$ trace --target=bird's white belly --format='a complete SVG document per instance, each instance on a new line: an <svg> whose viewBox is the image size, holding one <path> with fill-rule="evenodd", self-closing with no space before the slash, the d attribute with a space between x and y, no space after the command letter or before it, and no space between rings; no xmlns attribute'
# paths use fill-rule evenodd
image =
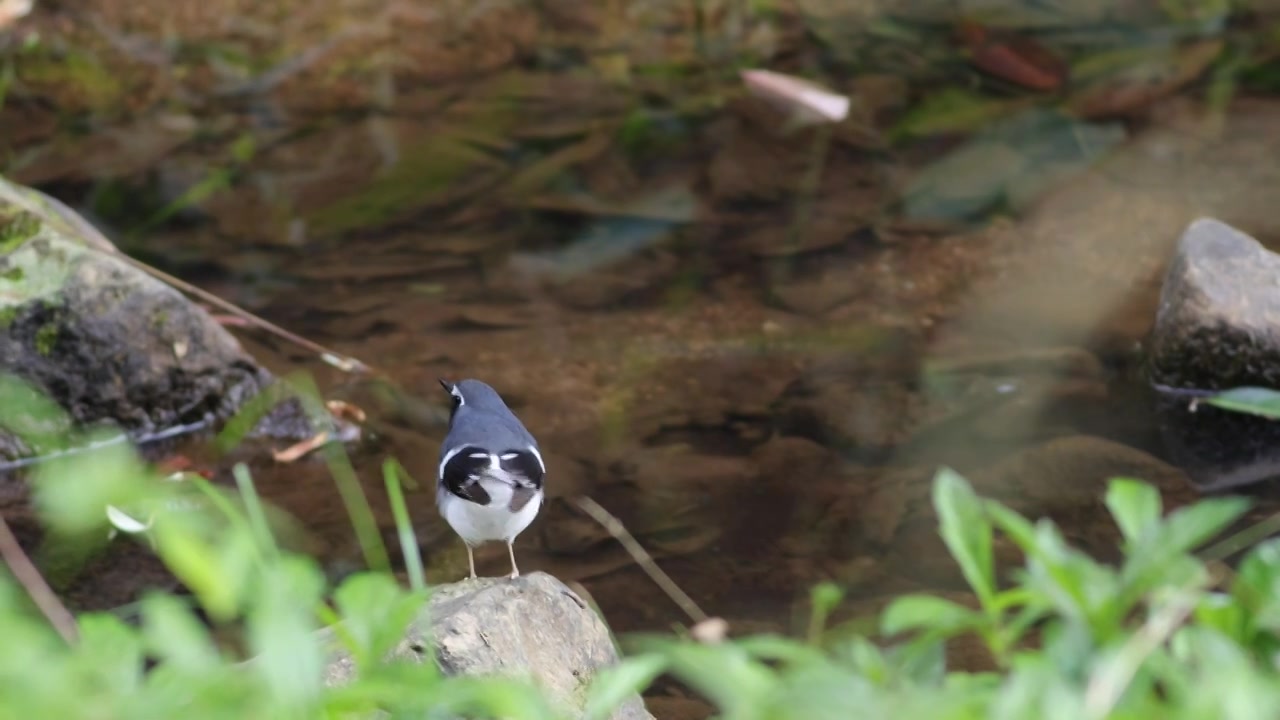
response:
<svg viewBox="0 0 1280 720"><path fill-rule="evenodd" d="M487 541L513 541L535 518L543 501L543 493L540 492L515 514L508 509L512 489L508 485L503 489L489 486L503 484L485 482L484 486L491 498L490 504L482 506L444 492L441 498L441 513L451 527L468 544L474 546Z"/></svg>

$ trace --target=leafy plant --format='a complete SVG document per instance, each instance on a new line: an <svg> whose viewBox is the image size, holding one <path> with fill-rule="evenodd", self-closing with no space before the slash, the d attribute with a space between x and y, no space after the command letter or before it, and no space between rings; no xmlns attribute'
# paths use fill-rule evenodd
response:
<svg viewBox="0 0 1280 720"><path fill-rule="evenodd" d="M659 672L668 672L716 703L724 718L735 720L916 717L943 718L1265 718L1280 712L1280 673L1277 668L1280 616L1280 539L1255 547L1227 587L1216 587L1206 565L1191 553L1243 514L1247 504L1238 498L1209 499L1164 515L1157 490L1137 480L1114 479L1105 502L1123 535L1125 560L1117 567L1104 566L1068 545L1052 521L1030 521L997 502L980 499L961 476L944 468L935 479L933 500L943 539L976 596L976 609L939 597L912 594L895 600L880 617L880 637L831 629L804 640L762 635L713 645L655 636L637 641L637 651L609 676L629 679L627 690L640 688ZM946 668L945 644L967 634L983 644L995 662L995 672ZM1021 549L1026 563L1006 583L997 575L993 546L999 532ZM829 592L820 604L815 593L815 618L825 618Z"/></svg>
<svg viewBox="0 0 1280 720"><path fill-rule="evenodd" d="M52 533L105 537L112 518L150 541L167 566L191 590L192 599L154 590L137 603L137 621L127 621L111 611L78 614L71 632L60 634L31 601L15 569L0 570L0 718L276 718L371 717L376 710L398 717L493 717L539 719L558 717L547 701L530 683L513 679L445 677L432 662L396 659L388 654L423 608L429 592L415 573L413 589L406 589L386 570L357 573L326 593L325 575L314 559L282 550L276 543L268 513L243 465L235 468L237 491L216 487L197 475L163 478L139 461L124 442L90 452L67 454L42 464L32 480L37 508ZM0 387L8 399L25 401L7 406L6 416L41 420L7 424L49 448L54 442L41 434L48 426L59 427L57 412L19 382L8 378ZM351 655L357 675L345 684L326 683L326 663L339 648ZM242 638L242 649L218 640L229 628ZM399 475L388 465L387 483L399 498ZM395 513L404 530L410 524L402 501ZM213 630L198 618L197 610L213 621Z"/></svg>

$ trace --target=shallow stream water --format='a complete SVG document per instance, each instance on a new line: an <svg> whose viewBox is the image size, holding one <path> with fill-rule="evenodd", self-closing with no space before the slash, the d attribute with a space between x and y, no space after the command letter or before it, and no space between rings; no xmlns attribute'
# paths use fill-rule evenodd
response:
<svg viewBox="0 0 1280 720"><path fill-rule="evenodd" d="M1117 533L1100 500L1108 477L1137 476L1159 485L1171 507L1198 496L1158 418L1142 372L1143 343L1154 317L1164 263L1187 221L1213 214L1267 240L1280 237L1270 209L1273 180L1258 159L1276 156L1280 105L1265 97L1240 97L1220 116L1189 92L1154 101L1143 115L1100 120L1063 156L1057 126L1032 117L1016 128L1037 141L989 146L956 161L969 171L937 171L937 161L964 144L955 136L922 138L890 150L866 139L864 122L909 101L901 75L835 71L835 86L862 99L857 122L791 131L771 108L741 96L738 80L706 63L659 62L657 46L636 42L630 83L619 80L617 55L579 56L583 29L547 7L474 11L465 41L408 43L396 23L438 23L394 2L351 27L396 38L370 56L362 35L276 83L221 93L159 78L148 61L217 69L211 44L199 61L164 48L146 17L104 0L93 16L64 10L34 17L50 43L95 37L87 62L121 62L134 72L86 99L61 113L85 124L63 135L48 102L21 96L2 113L9 128L25 127L11 174L76 207L130 253L307 337L376 366L391 382L360 381L253 330L232 329L275 373L310 372L326 395L356 404L370 415L363 442L349 452L390 548L397 546L381 477L384 458L396 457L419 484L408 496L430 581L463 578L466 553L433 509L433 480L448 407L436 379L481 378L496 387L543 445L551 501L516 546L521 567L582 584L618 632L663 629L687 619L608 534L571 502L586 494L613 512L698 605L740 630L795 630L812 584L831 579L848 587L854 613L905 590L964 590L936 535L928 497L933 473L947 465L1019 511L1059 522L1070 539L1101 557L1115 557ZM340 574L359 567L361 555L333 480L317 458L277 464L258 457L251 468L264 496L300 519L298 543ZM84 607L117 605L162 576L141 550L95 565L71 593ZM824 53L788 35L778 65L814 68ZM477 553L482 575L506 572L505 549L496 545ZM1019 164L1068 168L1049 180L993 171ZM243 51L262 39L225 19L215 26ZM325 47L300 19L289 48ZM900 189L930 168L943 174L909 196ZM709 73L702 82L657 72L677 65ZM1255 519L1275 507L1262 489ZM979 202L998 183L1003 201ZM421 70L451 61L453 74ZM552 27L579 39L550 41ZM745 43L764 41L737 26Z"/></svg>

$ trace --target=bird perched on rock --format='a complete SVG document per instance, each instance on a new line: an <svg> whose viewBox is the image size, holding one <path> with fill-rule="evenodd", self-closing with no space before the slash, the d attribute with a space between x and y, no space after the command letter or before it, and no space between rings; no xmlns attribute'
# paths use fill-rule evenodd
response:
<svg viewBox="0 0 1280 720"><path fill-rule="evenodd" d="M467 548L471 579L476 577L473 548L487 541L502 541L507 544L512 568L510 578L519 577L513 546L515 539L535 518L544 500L543 486L546 469L535 439L492 387L478 380L466 379L455 384L441 379L440 383L451 396L453 405L447 434L442 443L437 486L437 506L444 519L463 540Z"/></svg>

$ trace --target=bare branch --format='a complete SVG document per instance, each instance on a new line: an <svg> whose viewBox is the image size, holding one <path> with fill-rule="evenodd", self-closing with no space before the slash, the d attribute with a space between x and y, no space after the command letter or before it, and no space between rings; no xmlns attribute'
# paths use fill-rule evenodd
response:
<svg viewBox="0 0 1280 720"><path fill-rule="evenodd" d="M23 550L5 520L0 515L0 555L17 581L21 584L39 609L68 644L74 644L78 637L76 622L73 616L61 602Z"/></svg>
<svg viewBox="0 0 1280 720"><path fill-rule="evenodd" d="M576 504L596 521L623 546L636 562L665 593L696 623L701 623L709 619L707 614L658 566L650 554L639 544L618 519L589 497L583 496L575 500Z"/></svg>

